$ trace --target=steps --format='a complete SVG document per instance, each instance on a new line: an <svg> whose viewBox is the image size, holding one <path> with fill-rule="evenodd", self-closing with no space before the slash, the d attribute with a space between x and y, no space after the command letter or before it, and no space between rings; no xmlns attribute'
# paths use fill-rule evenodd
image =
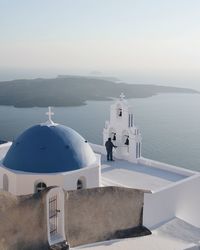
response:
<svg viewBox="0 0 200 250"><path fill-rule="evenodd" d="M70 248L68 244L66 244L68 243L64 241L59 243L58 243L49 247L49 250L69 250Z"/></svg>

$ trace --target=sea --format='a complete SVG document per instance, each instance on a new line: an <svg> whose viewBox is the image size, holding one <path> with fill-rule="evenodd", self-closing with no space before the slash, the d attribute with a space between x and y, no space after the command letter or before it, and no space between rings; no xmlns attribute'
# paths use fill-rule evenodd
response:
<svg viewBox="0 0 200 250"><path fill-rule="evenodd" d="M160 94L147 98L129 99L128 101L132 108L135 119L135 124L140 128L142 135L142 156L193 170L200 171L200 94L173 94ZM102 144L104 121L109 119L110 106L114 101L88 101L85 106L73 107L53 107L52 110L54 112L53 121L71 127L77 131L90 142ZM36 124L45 122L47 119L47 108L34 107L32 108L18 108L11 106L0 106L0 140L12 141L27 128Z"/></svg>

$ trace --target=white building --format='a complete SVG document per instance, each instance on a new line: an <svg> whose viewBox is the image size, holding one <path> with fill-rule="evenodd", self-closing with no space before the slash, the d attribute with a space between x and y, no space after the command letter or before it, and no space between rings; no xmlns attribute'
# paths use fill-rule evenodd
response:
<svg viewBox="0 0 200 250"><path fill-rule="evenodd" d="M51 112L49 111L49 120L44 124L34 126L22 133L15 142L0 146L0 157L3 158L0 169L1 188L17 195L37 192L47 186L59 186L67 190L81 188L88 188L101 186L119 186L144 190L143 224L152 231L152 235L148 236L131 239L114 241L110 244L100 243L78 248L99 250L132 249L155 249L163 250L176 249L199 249L200 245L200 196L197 194L200 189L200 173L182 168L144 158L141 153L141 134L139 130L135 125L134 117L127 102L122 94L119 99L111 106L110 115L110 120L106 122L103 132L103 145L88 144L78 133L71 129L64 126L53 123L51 119ZM108 138L111 138L114 144L118 147L114 154L117 160L113 162L106 162L106 153L104 145ZM60 232L64 228L63 223Z"/></svg>
<svg viewBox="0 0 200 250"><path fill-rule="evenodd" d="M90 249L99 250L103 249L107 250L124 249L144 249L175 250L186 249L195 250L200 249L200 218L199 214L200 208L200 196L197 194L200 189L200 173L179 167L156 161L142 157L141 148L141 135L139 131L135 126L134 121L134 117L126 100L124 100L124 94L111 106L110 113L110 121L106 121L105 127L103 131L103 144L110 136L114 144L118 147L114 154L117 159L113 162L107 162L105 147L100 145L91 144L95 152L101 154L101 184L107 186L119 186L137 189L141 189L145 191L144 197L143 220L143 224L152 231L152 235L148 236L118 241L114 241L108 245L104 243L100 244L94 244L84 248L86 250ZM129 148L124 142L129 135ZM113 141L114 134L117 139Z"/></svg>
<svg viewBox="0 0 200 250"><path fill-rule="evenodd" d="M100 185L100 156L94 153L87 141L75 131L73 129L54 123L51 118L51 110L48 111L49 119L46 123L33 126L25 131L13 142L3 160L1 163L0 172L0 184L2 189L10 192L16 195L20 195L29 194L40 191L46 187L51 186L59 186L66 190L97 187Z"/></svg>

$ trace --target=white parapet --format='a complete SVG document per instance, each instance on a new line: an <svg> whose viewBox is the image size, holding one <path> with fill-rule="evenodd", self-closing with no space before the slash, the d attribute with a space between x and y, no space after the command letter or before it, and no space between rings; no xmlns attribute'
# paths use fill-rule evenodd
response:
<svg viewBox="0 0 200 250"><path fill-rule="evenodd" d="M191 176L195 174L198 174L198 172L187 169L169 164L153 160L147 158L141 157L142 158L138 159L138 163L144 165L149 166L160 169L172 172L185 176Z"/></svg>
<svg viewBox="0 0 200 250"><path fill-rule="evenodd" d="M200 189L200 173L195 175L187 178L174 184L169 187L164 188L155 192L151 194L144 194L144 208L143 219L144 225L148 227L148 228L152 228L159 224L169 220L173 218L173 217L177 217L197 227L200 227L200 218L199 214L200 208L200 197L198 193Z"/></svg>

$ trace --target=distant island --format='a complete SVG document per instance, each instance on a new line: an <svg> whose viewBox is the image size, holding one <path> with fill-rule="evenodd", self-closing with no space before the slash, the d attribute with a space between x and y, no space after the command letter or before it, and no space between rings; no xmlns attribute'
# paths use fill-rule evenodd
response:
<svg viewBox="0 0 200 250"><path fill-rule="evenodd" d="M130 84L119 82L109 79L96 77L74 76L60 76L53 79L27 79L8 81L0 82L0 105L11 105L17 107L31 107L38 106L36 107L57 106L78 106L86 104L86 101L95 100L110 100L119 96L122 91L125 94L126 98L144 98L159 94L160 93L200 93L192 89L152 85Z"/></svg>

